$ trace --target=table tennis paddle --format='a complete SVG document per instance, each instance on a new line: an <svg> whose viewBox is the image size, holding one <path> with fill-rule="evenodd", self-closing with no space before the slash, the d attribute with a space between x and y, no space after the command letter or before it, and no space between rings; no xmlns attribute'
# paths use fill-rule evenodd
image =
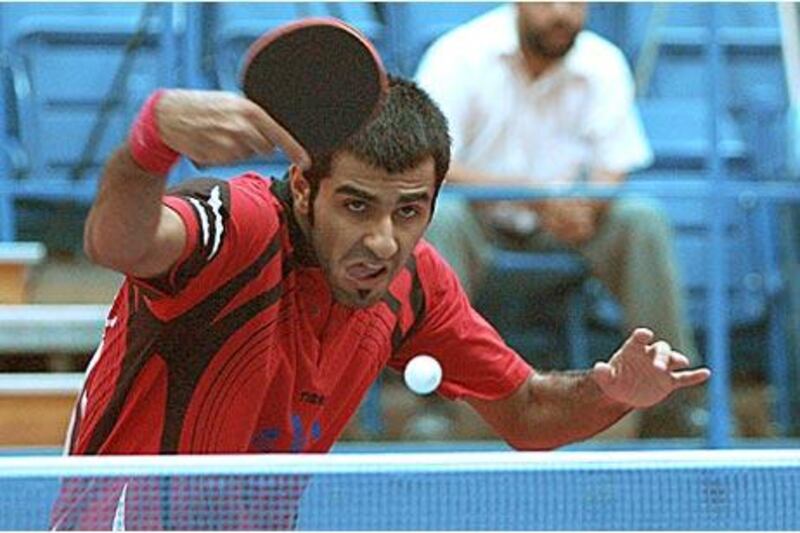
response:
<svg viewBox="0 0 800 533"><path fill-rule="evenodd" d="M244 95L259 105L303 146L311 156L328 153L340 147L370 119L377 110L388 88L387 77L379 56L371 43L356 30L334 18L310 18L284 25L263 35L249 49L245 59L242 80Z"/></svg>

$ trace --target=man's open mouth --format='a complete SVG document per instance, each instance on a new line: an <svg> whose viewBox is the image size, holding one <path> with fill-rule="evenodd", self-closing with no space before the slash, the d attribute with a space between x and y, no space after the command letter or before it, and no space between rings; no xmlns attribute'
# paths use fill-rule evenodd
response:
<svg viewBox="0 0 800 533"><path fill-rule="evenodd" d="M386 266L382 264L377 264L362 262L350 266L345 269L346 275L355 282L361 283L374 281L379 279L389 271Z"/></svg>

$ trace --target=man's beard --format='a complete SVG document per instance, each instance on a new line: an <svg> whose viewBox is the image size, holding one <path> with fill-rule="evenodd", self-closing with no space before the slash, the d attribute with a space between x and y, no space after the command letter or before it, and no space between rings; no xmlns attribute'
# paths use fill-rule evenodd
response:
<svg viewBox="0 0 800 533"><path fill-rule="evenodd" d="M579 32L578 30L572 30L571 38L564 44L552 44L547 41L545 34L529 29L525 29L522 33L522 46L531 54L554 60L562 58L567 54L574 44Z"/></svg>
<svg viewBox="0 0 800 533"><path fill-rule="evenodd" d="M388 287L378 293L374 293L372 290L364 289L348 290L337 284L334 272L334 266L333 259L316 251L316 256L318 263L329 286L333 297L340 304L350 308L357 309L367 308L377 304L388 291ZM311 240L314 245L315 250L321 250L322 239L325 237L311 226ZM389 266L392 280L396 274Z"/></svg>

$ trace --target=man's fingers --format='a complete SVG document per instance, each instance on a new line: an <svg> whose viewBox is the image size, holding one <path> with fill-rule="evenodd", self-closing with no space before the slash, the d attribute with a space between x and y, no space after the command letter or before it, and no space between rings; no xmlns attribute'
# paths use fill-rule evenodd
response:
<svg viewBox="0 0 800 533"><path fill-rule="evenodd" d="M193 161L202 165L207 165L224 164L246 158L252 154L246 144L228 136L220 138L214 139L213 142L207 139L196 139L191 146L184 150L184 154Z"/></svg>
<svg viewBox="0 0 800 533"><path fill-rule="evenodd" d="M308 170L311 166L311 158L303 147L287 132L280 127L276 137L272 137L272 140L282 148L284 152L291 161L299 166L303 170Z"/></svg>
<svg viewBox="0 0 800 533"><path fill-rule="evenodd" d="M706 381L711 376L711 372L707 367L694 370L685 370L672 372L675 384L675 388L683 388L698 385Z"/></svg>
<svg viewBox="0 0 800 533"><path fill-rule="evenodd" d="M664 341L658 341L650 348L653 352L653 365L660 370L667 370L669 365L672 353L671 345Z"/></svg>
<svg viewBox="0 0 800 533"><path fill-rule="evenodd" d="M592 375L596 382L602 387L610 385L614 378L614 368L606 362L600 361L594 364Z"/></svg>
<svg viewBox="0 0 800 533"><path fill-rule="evenodd" d="M677 370L686 368L690 366L690 362L687 356L678 352L673 351L670 358L669 366L669 370Z"/></svg>
<svg viewBox="0 0 800 533"><path fill-rule="evenodd" d="M262 135L281 147L289 159L296 164L303 170L307 170L311 164L311 160L305 149L293 137L262 109L255 104L251 102L253 108L252 112L254 116L254 123Z"/></svg>
<svg viewBox="0 0 800 533"><path fill-rule="evenodd" d="M275 144L270 138L263 135L254 125L250 125L250 128L246 129L243 135L243 140L251 151L251 155L260 154L268 154L275 150Z"/></svg>
<svg viewBox="0 0 800 533"><path fill-rule="evenodd" d="M650 329L646 328L636 328L627 339L626 344L636 344L647 345L652 341L654 337L654 333Z"/></svg>

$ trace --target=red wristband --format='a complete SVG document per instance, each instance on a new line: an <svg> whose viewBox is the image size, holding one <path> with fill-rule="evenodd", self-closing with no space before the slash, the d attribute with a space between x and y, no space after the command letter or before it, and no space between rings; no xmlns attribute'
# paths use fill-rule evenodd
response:
<svg viewBox="0 0 800 533"><path fill-rule="evenodd" d="M155 92L150 96L141 109L130 131L129 138L129 149L133 158L142 169L152 174L163 175L167 174L172 166L176 163L180 156L178 152L169 147L163 140L158 130L155 107L166 91L162 89Z"/></svg>

